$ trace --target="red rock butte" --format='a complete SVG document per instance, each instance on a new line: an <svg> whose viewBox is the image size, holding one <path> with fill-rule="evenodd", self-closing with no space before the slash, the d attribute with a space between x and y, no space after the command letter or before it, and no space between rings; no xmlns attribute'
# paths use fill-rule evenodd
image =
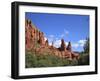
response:
<svg viewBox="0 0 100 81"><path fill-rule="evenodd" d="M66 47L66 45L64 39L61 39L61 46L58 48L57 48L53 46L53 42L52 41L52 45L49 45L48 41L50 40L46 39L48 40L45 40L44 35L44 33L39 30L31 21L31 20L26 19L25 22L25 49L29 51L36 52L34 53L40 55L45 54L43 55L48 54L52 54L61 58L69 59L70 60L75 59L79 59L79 54L75 53L72 51L71 43L70 41Z"/></svg>

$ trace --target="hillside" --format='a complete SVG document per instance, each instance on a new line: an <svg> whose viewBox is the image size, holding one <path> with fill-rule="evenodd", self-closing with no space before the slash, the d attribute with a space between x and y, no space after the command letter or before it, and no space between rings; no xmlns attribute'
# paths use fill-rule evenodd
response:
<svg viewBox="0 0 100 81"><path fill-rule="evenodd" d="M44 66L57 66L63 65L63 66L67 65L65 66L70 65L78 65L78 60L80 60L79 57L80 59L80 55L77 53L72 51L71 42L68 43L68 46L66 46L64 39L61 39L61 44L59 48L54 47L52 42L52 45L49 45L48 41L49 41L48 39L46 40L45 41L44 32L40 31L31 21L32 20L26 20L25 23L25 41L26 57L26 67L30 67L34 66L35 67L39 67L39 65ZM55 65L53 65L52 61L53 62L54 62L56 61ZM42 64L41 61L39 61L39 59L42 60ZM50 64L48 65L48 63L51 63L51 65ZM34 65L34 62L37 62L35 63ZM35 64L36 64L36 66L35 66Z"/></svg>

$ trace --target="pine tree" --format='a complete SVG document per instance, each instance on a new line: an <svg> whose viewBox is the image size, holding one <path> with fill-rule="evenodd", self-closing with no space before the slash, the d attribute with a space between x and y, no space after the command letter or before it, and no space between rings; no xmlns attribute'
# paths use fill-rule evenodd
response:
<svg viewBox="0 0 100 81"><path fill-rule="evenodd" d="M86 41L83 48L84 48L84 52L87 53L89 53L89 38L86 38Z"/></svg>

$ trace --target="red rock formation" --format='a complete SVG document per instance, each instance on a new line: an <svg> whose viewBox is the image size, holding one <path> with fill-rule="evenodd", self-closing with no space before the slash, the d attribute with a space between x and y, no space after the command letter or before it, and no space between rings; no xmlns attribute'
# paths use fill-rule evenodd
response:
<svg viewBox="0 0 100 81"><path fill-rule="evenodd" d="M32 43L31 38L31 29L29 25L29 20L26 20L25 25L25 36L26 42L25 40L26 45L26 49L29 49L27 50L31 49L33 44L30 43Z"/></svg>
<svg viewBox="0 0 100 81"><path fill-rule="evenodd" d="M45 46L49 46L48 42L48 38L45 42Z"/></svg>
<svg viewBox="0 0 100 81"><path fill-rule="evenodd" d="M67 50L71 52L72 51L71 42L69 42L67 48Z"/></svg>
<svg viewBox="0 0 100 81"><path fill-rule="evenodd" d="M25 37L26 49L29 50L30 50L34 47L35 41L39 40L39 30L34 26L30 20L26 20L25 23Z"/></svg>
<svg viewBox="0 0 100 81"><path fill-rule="evenodd" d="M25 23L25 42L26 50L31 50L35 52L37 54L41 54L39 55L44 54L53 54L59 57L71 60L74 59L78 59L79 58L79 54L77 54L72 51L71 42L68 43L68 45L67 47L65 43L63 38L61 41L61 46L58 48L54 47L53 43L54 45L53 41L51 47L48 42L48 40L45 41L44 37L44 33L38 30L36 26L33 24L32 23L30 20L26 20Z"/></svg>
<svg viewBox="0 0 100 81"><path fill-rule="evenodd" d="M44 33L43 32L39 32L39 41L40 45L45 45Z"/></svg>
<svg viewBox="0 0 100 81"><path fill-rule="evenodd" d="M66 45L63 38L61 41L61 51L66 51Z"/></svg>
<svg viewBox="0 0 100 81"><path fill-rule="evenodd" d="M71 55L72 53L72 59L79 59L79 54L77 53L72 52Z"/></svg>
<svg viewBox="0 0 100 81"><path fill-rule="evenodd" d="M53 41L50 47L52 50L54 47L54 43Z"/></svg>

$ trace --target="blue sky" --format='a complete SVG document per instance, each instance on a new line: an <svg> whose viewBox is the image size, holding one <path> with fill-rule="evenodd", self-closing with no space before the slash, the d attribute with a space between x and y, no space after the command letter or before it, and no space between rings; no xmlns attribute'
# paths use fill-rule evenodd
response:
<svg viewBox="0 0 100 81"><path fill-rule="evenodd" d="M64 14L59 14L43 13L36 13L26 12L25 15L26 19L30 19L35 26L41 31L45 33L45 38L48 38L49 42L50 45L52 41L54 41L54 45L55 47L59 47L61 42L60 40L63 38L65 40L66 44L70 41L72 44L72 49L75 51L81 51L83 50L83 46L86 40L85 41L86 37L89 37L89 16L87 15L80 15Z"/></svg>

